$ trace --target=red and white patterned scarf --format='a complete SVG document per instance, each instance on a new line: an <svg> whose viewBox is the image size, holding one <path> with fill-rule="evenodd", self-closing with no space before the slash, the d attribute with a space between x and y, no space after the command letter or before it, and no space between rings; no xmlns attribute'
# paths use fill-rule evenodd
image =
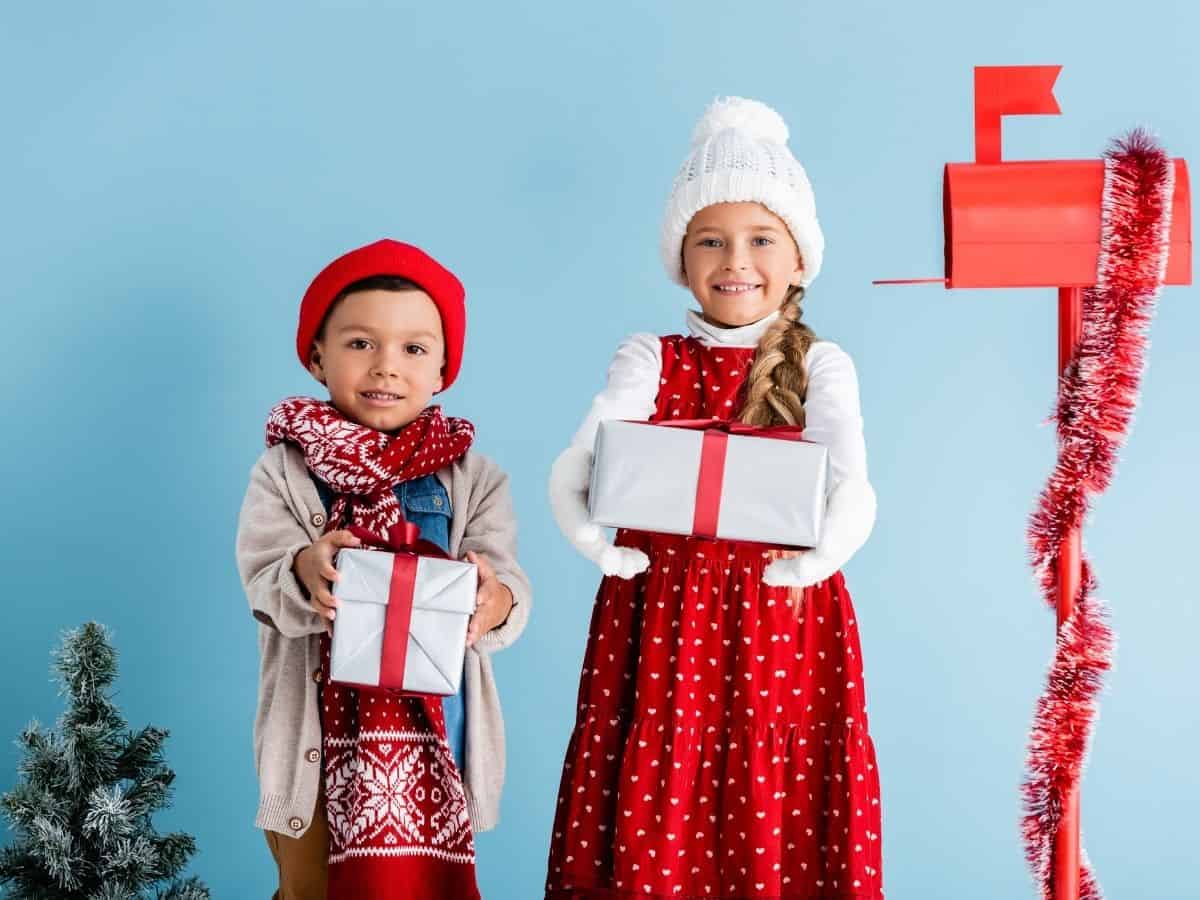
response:
<svg viewBox="0 0 1200 900"><path fill-rule="evenodd" d="M269 415L266 428L266 446L286 441L297 445L303 451L308 469L336 494L328 518L327 531L353 523L381 536L388 534L390 527L402 521L403 513L393 490L397 484L435 472L466 454L474 438L474 427L467 419L446 417L439 406L428 407L396 434L388 434L350 421L329 402L307 397L290 397L277 404Z"/></svg>
<svg viewBox="0 0 1200 900"><path fill-rule="evenodd" d="M478 900L473 837L464 788L447 743L441 702L435 698L407 697L381 690L328 683L330 639L321 635L323 683L320 698L326 814L330 830L329 862L326 895L330 900L370 897L382 900ZM413 421L392 436L347 420L331 403L297 396L280 402L272 411L267 422L267 445L288 441L302 449L308 469L335 493L325 531L356 525L383 537L405 517L393 490L397 484L435 472L467 453L475 433L469 421L444 416L439 406L427 408Z"/></svg>

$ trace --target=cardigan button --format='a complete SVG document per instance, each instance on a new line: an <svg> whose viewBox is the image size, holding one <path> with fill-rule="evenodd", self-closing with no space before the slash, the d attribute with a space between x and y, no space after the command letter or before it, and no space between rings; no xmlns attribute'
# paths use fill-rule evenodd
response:
<svg viewBox="0 0 1200 900"><path fill-rule="evenodd" d="M311 517L310 521L314 527L323 527L326 521L325 515L321 513L314 513Z"/></svg>
<svg viewBox="0 0 1200 900"><path fill-rule="evenodd" d="M312 748L307 751L306 756L307 761L311 763L317 763L320 759L320 752L317 748Z"/></svg>
<svg viewBox="0 0 1200 900"><path fill-rule="evenodd" d="M303 827L303 821L298 817L292 817L289 821L289 827L294 831L299 832Z"/></svg>
<svg viewBox="0 0 1200 900"><path fill-rule="evenodd" d="M321 682L323 678L323 674L321 668L318 668L313 671L312 676L313 681L317 683Z"/></svg>

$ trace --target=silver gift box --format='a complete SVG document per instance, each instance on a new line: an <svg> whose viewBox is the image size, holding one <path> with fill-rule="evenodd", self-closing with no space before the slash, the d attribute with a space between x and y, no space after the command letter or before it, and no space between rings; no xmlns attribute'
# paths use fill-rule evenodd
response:
<svg viewBox="0 0 1200 900"><path fill-rule="evenodd" d="M592 524L685 535L692 534L704 431L622 420L603 420L597 431L589 495L589 518ZM810 548L819 543L826 502L828 450L820 444L776 438L728 434L716 538Z"/></svg>
<svg viewBox="0 0 1200 900"><path fill-rule="evenodd" d="M467 625L475 607L478 578L477 567L470 563L418 555L410 629L402 690L416 693L454 695L459 689L463 668ZM375 550L341 549L337 556L338 580L334 582L333 595L342 602L335 621L331 648L330 681L369 686L379 686L382 648L394 554Z"/></svg>

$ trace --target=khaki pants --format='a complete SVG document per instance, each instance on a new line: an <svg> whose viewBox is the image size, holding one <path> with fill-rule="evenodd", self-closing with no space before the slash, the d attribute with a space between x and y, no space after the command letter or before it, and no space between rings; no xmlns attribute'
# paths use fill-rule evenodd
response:
<svg viewBox="0 0 1200 900"><path fill-rule="evenodd" d="M279 871L279 887L271 900L326 900L327 862L329 850L329 834L324 810L325 800L322 792L316 803L312 823L301 837L295 838L265 829L264 834Z"/></svg>

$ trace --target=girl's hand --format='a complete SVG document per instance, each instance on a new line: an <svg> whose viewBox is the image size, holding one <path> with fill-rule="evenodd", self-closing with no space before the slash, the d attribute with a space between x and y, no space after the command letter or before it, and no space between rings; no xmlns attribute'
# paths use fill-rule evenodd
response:
<svg viewBox="0 0 1200 900"><path fill-rule="evenodd" d="M553 515L562 532L583 556L599 566L605 575L629 580L649 567L649 557L640 550L611 544L602 528L588 521L588 495L592 463L592 451L582 447L570 447L563 451L553 464L550 479L550 496Z"/></svg>
<svg viewBox="0 0 1200 900"><path fill-rule="evenodd" d="M466 555L467 560L478 567L478 586L475 612L469 621L466 639L467 647L472 646L484 634L506 621L513 607L513 595L509 588L498 580L492 567L485 555L469 551Z"/></svg>
<svg viewBox="0 0 1200 900"><path fill-rule="evenodd" d="M764 568L762 580L767 585L800 589L814 585L832 576L840 567L837 562L829 559L816 551L809 550L792 556L778 558L770 563Z"/></svg>
<svg viewBox="0 0 1200 900"><path fill-rule="evenodd" d="M872 529L876 514L876 496L869 482L861 478L847 478L836 485L830 493L825 514L823 534L816 547L793 556L776 559L763 569L763 581L769 585L799 588L810 586L830 578L845 565L865 542Z"/></svg>
<svg viewBox="0 0 1200 900"><path fill-rule="evenodd" d="M327 533L295 555L293 562L293 570L308 594L310 604L314 612L325 620L325 631L332 635L332 625L339 602L332 594L332 583L339 578L334 563L338 550L344 547L361 548L362 541L347 530L336 530Z"/></svg>

